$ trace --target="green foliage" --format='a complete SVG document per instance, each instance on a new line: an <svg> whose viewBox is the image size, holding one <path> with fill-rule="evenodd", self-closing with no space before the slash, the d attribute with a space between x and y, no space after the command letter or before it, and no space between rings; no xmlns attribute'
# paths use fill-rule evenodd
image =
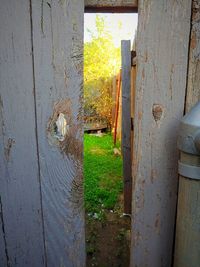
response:
<svg viewBox="0 0 200 267"><path fill-rule="evenodd" d="M108 134L102 137L86 134L84 136L84 178L85 200L86 211L92 213L92 214L96 213L100 216L103 216L102 209L113 209L122 190L122 161L121 157L114 156L113 149L113 141L111 135Z"/></svg>
<svg viewBox="0 0 200 267"><path fill-rule="evenodd" d="M112 36L108 30L106 30L106 25L104 20L101 16L97 15L96 18L96 33L90 32L92 38L90 42L85 43L84 48L84 89L85 109L86 113L92 110L96 112L99 115L106 118L110 121L111 117L111 107L112 101L110 88L112 83L112 77L119 71L121 63L120 52L120 48L115 48L114 43Z"/></svg>

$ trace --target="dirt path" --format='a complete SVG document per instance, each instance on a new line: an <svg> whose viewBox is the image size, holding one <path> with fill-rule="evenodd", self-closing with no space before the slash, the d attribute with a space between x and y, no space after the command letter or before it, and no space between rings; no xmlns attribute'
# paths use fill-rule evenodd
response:
<svg viewBox="0 0 200 267"><path fill-rule="evenodd" d="M124 216L120 216L119 212L115 212L105 211L105 218L103 221L99 221L93 218L92 219L87 216L86 221L86 233L87 255L87 267L97 266L100 267L129 267L129 263L130 253L129 254L130 246L130 224L131 220L130 217Z"/></svg>

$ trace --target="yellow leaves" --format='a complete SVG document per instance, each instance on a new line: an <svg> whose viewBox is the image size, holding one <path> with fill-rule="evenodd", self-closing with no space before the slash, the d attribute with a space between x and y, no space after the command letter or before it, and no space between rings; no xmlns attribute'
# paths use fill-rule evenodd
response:
<svg viewBox="0 0 200 267"><path fill-rule="evenodd" d="M112 103L111 94L110 90L111 86L112 77L119 71L121 63L120 53L120 49L115 47L113 39L106 27L105 21L101 16L97 15L96 18L96 33L91 33L93 39L89 42L85 43L84 48L84 89L85 105L85 109L92 107L95 112L104 117L110 120L111 116L111 109Z"/></svg>

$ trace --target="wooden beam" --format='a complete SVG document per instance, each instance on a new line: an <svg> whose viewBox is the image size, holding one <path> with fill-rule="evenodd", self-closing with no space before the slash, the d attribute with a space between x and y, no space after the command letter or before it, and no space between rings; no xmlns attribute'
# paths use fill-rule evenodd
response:
<svg viewBox="0 0 200 267"><path fill-rule="evenodd" d="M130 45L131 45L129 40L123 40L121 43L122 66L122 146L123 164L123 168L124 190L124 213L131 214L131 208L132 190L132 186L131 151L131 56Z"/></svg>
<svg viewBox="0 0 200 267"><path fill-rule="evenodd" d="M116 145L117 136L118 126L119 105L120 98L121 84L121 69L119 73L117 76L117 89L116 94L115 109L115 116L114 131L114 145Z"/></svg>
<svg viewBox="0 0 200 267"><path fill-rule="evenodd" d="M185 101L186 110L184 111L188 112L199 100L200 102L200 50L200 0L193 0L192 11L192 25L190 41L189 59L188 64L188 72L187 89L186 102Z"/></svg>
<svg viewBox="0 0 200 267"><path fill-rule="evenodd" d="M30 5L29 1L23 0L19 2L8 0L1 5L0 12L0 40L1 38L0 48L0 148L0 226L3 236L0 235L0 266L33 266L44 267L46 260L45 255L42 216L39 169L38 162L37 140L35 115L34 88L34 82L32 53L30 13Z"/></svg>
<svg viewBox="0 0 200 267"><path fill-rule="evenodd" d="M133 183L133 208L131 256L131 267L142 266L151 267L172 266L172 262L176 206L177 200L177 183L178 179L177 166L178 159L177 146L177 134L179 126L179 121L183 116L186 84L188 53L188 48L190 29L191 1L185 0L180 1L166 0L139 0L139 18L137 40L137 64L136 100L134 128Z"/></svg>
<svg viewBox="0 0 200 267"><path fill-rule="evenodd" d="M117 85L117 75L114 75L112 81L112 127L111 125L112 129L114 129L115 121L115 111L116 101Z"/></svg>
<svg viewBox="0 0 200 267"><path fill-rule="evenodd" d="M193 180L180 176L179 181L178 207L177 217L176 234L175 252L174 261L174 267L199 267L200 259L200 237L199 228L200 220L199 216L200 210L200 201L199 197L200 187L200 180Z"/></svg>
<svg viewBox="0 0 200 267"><path fill-rule="evenodd" d="M136 89L135 91L136 85L136 63L134 63L134 64L131 68L131 162L132 164L133 157L133 153L134 153L133 149L134 139L134 121L135 105L135 93ZM133 59L132 62L133 64Z"/></svg>
<svg viewBox="0 0 200 267"><path fill-rule="evenodd" d="M35 86L37 129L41 184L42 201L44 216L44 222L46 253L48 261L48 267L60 266L65 267L70 267L74 266L81 267L85 267L85 233L84 222L83 177L82 165L83 153L82 147L83 139L82 109L83 91L83 77L82 73L83 69L83 25L84 5L84 1L52 1L48 3L45 1L32 0L33 43L34 61ZM61 136L56 123L60 115L64 118L63 127L65 134Z"/></svg>
<svg viewBox="0 0 200 267"><path fill-rule="evenodd" d="M137 8L138 4L137 5L137 0L118 0L114 1L112 0L85 0L85 12L92 13L130 13L137 12Z"/></svg>
<svg viewBox="0 0 200 267"><path fill-rule="evenodd" d="M7 247L5 234L4 223L4 218L3 214L2 201L0 196L0 266L8 266L8 260Z"/></svg>
<svg viewBox="0 0 200 267"><path fill-rule="evenodd" d="M200 218L200 198L198 197L200 193L200 181L186 178L180 176L179 181L178 209L177 216L176 237L175 252L174 263L174 267L187 267L185 266L195 267L199 266L200 260L200 234L199 230ZM190 43L188 71L187 88L186 102L185 104L187 113L200 99L200 31L200 0L193 0L192 11L192 24Z"/></svg>

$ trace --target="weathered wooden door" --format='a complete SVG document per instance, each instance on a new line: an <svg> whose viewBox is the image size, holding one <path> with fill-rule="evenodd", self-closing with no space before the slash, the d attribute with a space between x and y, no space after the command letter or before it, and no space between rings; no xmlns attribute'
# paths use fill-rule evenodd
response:
<svg viewBox="0 0 200 267"><path fill-rule="evenodd" d="M176 144L180 120L183 114L186 89L186 84L191 11L191 1L187 0L180 1L166 0L140 0L138 8L139 12L139 17L137 38L137 69L134 126L133 182L133 193L132 212L133 216L132 225L131 267L168 267L172 266L173 258L173 248L177 193L178 172L177 171L178 153Z"/></svg>
<svg viewBox="0 0 200 267"><path fill-rule="evenodd" d="M19 1L7 0L1 1L0 10L0 148L0 266L38 267L42 266L55 267L85 266L84 218L82 184L82 70L83 64L82 57L84 0L78 0L23 0Z"/></svg>
<svg viewBox="0 0 200 267"><path fill-rule="evenodd" d="M131 152L131 95L131 45L130 40L122 40L121 45L122 68L122 145L123 165L123 169L124 191L124 213L131 214L131 210L132 188L132 179Z"/></svg>

